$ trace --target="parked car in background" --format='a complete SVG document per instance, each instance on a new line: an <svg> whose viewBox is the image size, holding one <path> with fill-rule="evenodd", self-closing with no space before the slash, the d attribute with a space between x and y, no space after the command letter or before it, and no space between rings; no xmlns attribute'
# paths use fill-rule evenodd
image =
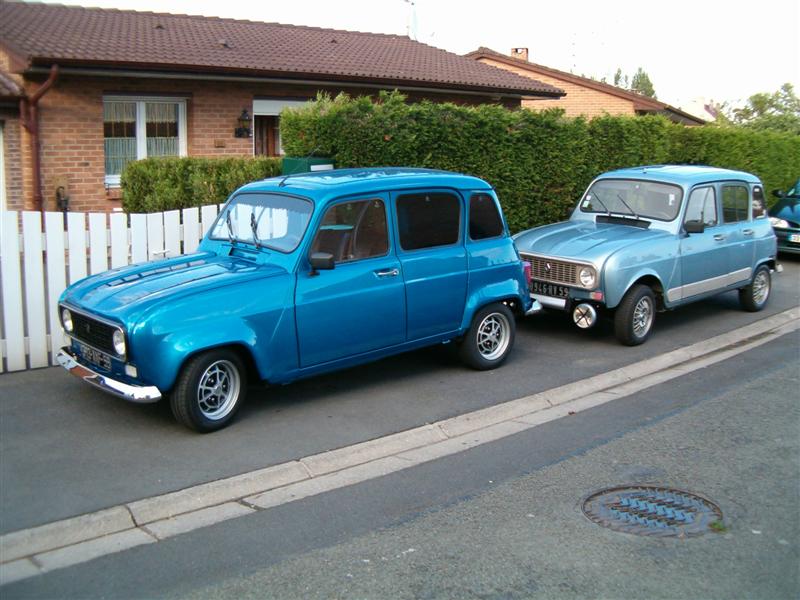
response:
<svg viewBox="0 0 800 600"><path fill-rule="evenodd" d="M512 242L497 197L489 184L477 178L438 171L401 169L365 169L332 171L274 178L243 186L231 196L195 254L116 269L81 280L68 288L60 299L61 324L72 342L58 354L62 366L98 388L134 402L153 402L168 394L176 420L197 431L212 431L227 425L241 404L249 379L278 385L431 344L458 343L461 359L475 369L492 369L503 363L515 342L515 315L532 311L523 264Z"/></svg>
<svg viewBox="0 0 800 600"><path fill-rule="evenodd" d="M767 304L771 289L771 274L776 267L776 238L766 214L762 183L749 173L707 167L658 165L623 169L603 174L592 182L568 221L532 229L516 235L514 240L524 260L531 265L531 296L548 308L569 311L575 324L582 328L592 327L602 312L613 317L615 334L621 343L632 346L645 342L652 330L656 313L729 290L739 290L740 303L746 310L759 311Z"/></svg>
<svg viewBox="0 0 800 600"><path fill-rule="evenodd" d="M778 251L784 253L800 254L800 178L788 192L774 189L773 194L779 200L769 209L770 221L777 237Z"/></svg>

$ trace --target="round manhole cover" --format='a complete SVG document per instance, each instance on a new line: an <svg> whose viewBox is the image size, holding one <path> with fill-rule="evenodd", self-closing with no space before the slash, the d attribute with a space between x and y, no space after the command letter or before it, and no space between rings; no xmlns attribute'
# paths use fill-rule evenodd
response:
<svg viewBox="0 0 800 600"><path fill-rule="evenodd" d="M583 503L582 510L589 519L598 524L622 532L641 535L665 537L688 537L701 535L712 530L723 530L722 521L722 510L712 502L695 494L680 490L653 486L624 486L605 489L590 495Z"/></svg>

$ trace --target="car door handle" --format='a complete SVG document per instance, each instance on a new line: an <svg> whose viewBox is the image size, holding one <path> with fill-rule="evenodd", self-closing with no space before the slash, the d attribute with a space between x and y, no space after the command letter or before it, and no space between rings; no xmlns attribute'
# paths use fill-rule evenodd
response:
<svg viewBox="0 0 800 600"><path fill-rule="evenodd" d="M744 229L742 232L744 236L752 236L754 232L754 230L750 229Z"/></svg>
<svg viewBox="0 0 800 600"><path fill-rule="evenodd" d="M399 268L391 268L387 269L374 271L375 275L379 278L394 277L399 275Z"/></svg>
<svg viewBox="0 0 800 600"><path fill-rule="evenodd" d="M722 234L716 234L713 236L715 241L722 241L726 239L726 236Z"/></svg>

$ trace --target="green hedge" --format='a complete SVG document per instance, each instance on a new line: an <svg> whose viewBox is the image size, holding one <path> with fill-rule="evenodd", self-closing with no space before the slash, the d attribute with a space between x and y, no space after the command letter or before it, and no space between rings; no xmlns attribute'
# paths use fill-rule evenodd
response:
<svg viewBox="0 0 800 600"><path fill-rule="evenodd" d="M800 174L800 137L713 127L683 127L658 116L636 117L601 117L590 120L564 118L562 111L512 111L493 105L470 107L425 102L408 104L400 93L382 93L378 99L321 96L305 107L285 110L281 116L281 138L285 150L289 156L317 155L334 158L337 167L412 166L452 170L482 177L496 187L510 225L513 231L566 218L593 176L610 169L647 164L680 163L705 164L749 171L759 176L767 189L788 189Z"/></svg>
<svg viewBox="0 0 800 600"><path fill-rule="evenodd" d="M127 213L156 212L224 202L235 189L246 183L280 174L282 160L274 158L230 158L218 159L190 158L153 158L132 162L127 165L121 178L123 208Z"/></svg>

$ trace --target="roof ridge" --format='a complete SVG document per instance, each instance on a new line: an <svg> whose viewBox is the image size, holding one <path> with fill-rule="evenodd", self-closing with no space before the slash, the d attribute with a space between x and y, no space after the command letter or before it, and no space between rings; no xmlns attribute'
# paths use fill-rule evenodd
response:
<svg viewBox="0 0 800 600"><path fill-rule="evenodd" d="M32 7L42 6L73 10L81 10L91 12L131 14L149 16L173 18L183 18L203 20L211 20L238 24L267 25L324 32L351 34L397 38L413 41L408 35L328 28L317 26L292 24L269 21L257 21L249 19L241 19L211 15L160 12L131 9L110 8L78 5L67 5L56 2L18 0L0 0L0 4L14 4ZM415 42L425 45L421 42Z"/></svg>

